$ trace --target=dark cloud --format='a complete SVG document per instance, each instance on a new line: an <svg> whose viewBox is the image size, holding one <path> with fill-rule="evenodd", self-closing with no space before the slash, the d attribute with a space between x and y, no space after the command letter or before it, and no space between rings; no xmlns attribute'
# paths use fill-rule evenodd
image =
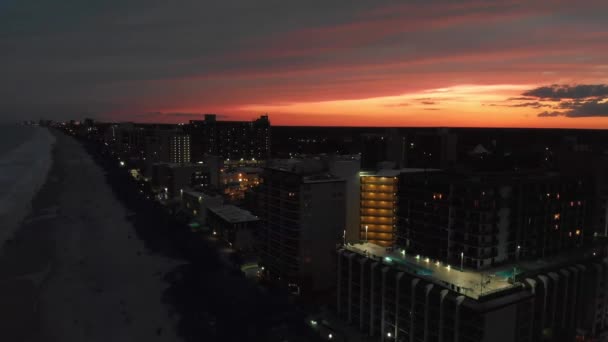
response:
<svg viewBox="0 0 608 342"><path fill-rule="evenodd" d="M575 118L576 117L608 117L608 102L590 101L586 101L588 102L583 103L577 107L567 112L566 116Z"/></svg>
<svg viewBox="0 0 608 342"><path fill-rule="evenodd" d="M396 104L387 104L383 106L385 107L406 107L410 105L409 103L398 103Z"/></svg>
<svg viewBox="0 0 608 342"><path fill-rule="evenodd" d="M422 104L427 105L431 105L438 104L434 101L421 101Z"/></svg>
<svg viewBox="0 0 608 342"><path fill-rule="evenodd" d="M540 117L556 117L564 115L564 113L563 112L553 111L545 111L543 112L538 114L537 116Z"/></svg>
<svg viewBox="0 0 608 342"><path fill-rule="evenodd" d="M511 97L506 100L508 101L533 101L537 99L536 97Z"/></svg>
<svg viewBox="0 0 608 342"><path fill-rule="evenodd" d="M439 108L424 108L424 110L435 111L442 110Z"/></svg>
<svg viewBox="0 0 608 342"><path fill-rule="evenodd" d="M588 84L584 85L555 85L539 87L521 94L528 97L533 96L542 101L554 101L559 103L552 105L548 105L537 101L511 105L511 107L530 107L534 108L549 107L557 110L554 111L546 111L538 114L539 117L553 117L562 116L574 118L583 117L608 117L608 85L602 84Z"/></svg>
<svg viewBox="0 0 608 342"><path fill-rule="evenodd" d="M529 107L538 109L539 108L548 107L552 107L552 106L547 104L543 104L537 101L533 101L535 102L527 102L510 105L506 105L509 107Z"/></svg>
<svg viewBox="0 0 608 342"><path fill-rule="evenodd" d="M522 94L523 96L534 97L540 99L553 99L557 100L566 99L577 99L600 98L604 98L608 97L608 86L603 84L593 84L591 85L557 85L545 86L533 89Z"/></svg>

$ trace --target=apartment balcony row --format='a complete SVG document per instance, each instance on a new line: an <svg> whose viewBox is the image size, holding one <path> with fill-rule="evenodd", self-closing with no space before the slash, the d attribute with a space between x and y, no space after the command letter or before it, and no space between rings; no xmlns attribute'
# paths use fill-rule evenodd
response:
<svg viewBox="0 0 608 342"><path fill-rule="evenodd" d="M392 177L361 177L361 184L367 184L388 185L396 185L397 181L398 180Z"/></svg>
<svg viewBox="0 0 608 342"><path fill-rule="evenodd" d="M395 207L395 203L391 201L373 200L364 200L360 201L360 206L362 209L365 208L377 208L388 209L392 209Z"/></svg>
<svg viewBox="0 0 608 342"><path fill-rule="evenodd" d="M387 193L396 193L396 187L388 185L361 185L361 192L368 192Z"/></svg>
<svg viewBox="0 0 608 342"><path fill-rule="evenodd" d="M370 208L362 208L360 211L361 216L385 217L393 218L395 216L395 212L394 209L390 209Z"/></svg>
<svg viewBox="0 0 608 342"><path fill-rule="evenodd" d="M368 192L362 192L360 196L361 199L366 200L379 201L383 201L396 202L396 195L393 193Z"/></svg>
<svg viewBox="0 0 608 342"><path fill-rule="evenodd" d="M369 216L368 216L361 216L360 219L362 224L366 224L371 225L371 224L386 225L391 225L391 226L396 223L396 218L392 217Z"/></svg>

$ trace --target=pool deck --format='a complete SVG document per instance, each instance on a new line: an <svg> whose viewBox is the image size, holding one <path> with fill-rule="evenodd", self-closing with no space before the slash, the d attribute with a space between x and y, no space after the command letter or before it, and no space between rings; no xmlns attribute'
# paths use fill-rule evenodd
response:
<svg viewBox="0 0 608 342"><path fill-rule="evenodd" d="M417 274L418 276L452 289L470 298L477 299L486 294L509 289L520 286L519 284L511 284L506 277L498 276L495 272L508 269L504 266L499 269L477 271L476 270L466 269L460 270L459 265L449 265L435 260L431 260L422 256L410 255L399 249L392 250L370 243L361 243L357 244L349 244L345 246L346 250L357 253L361 255L380 260L385 264L408 272Z"/></svg>

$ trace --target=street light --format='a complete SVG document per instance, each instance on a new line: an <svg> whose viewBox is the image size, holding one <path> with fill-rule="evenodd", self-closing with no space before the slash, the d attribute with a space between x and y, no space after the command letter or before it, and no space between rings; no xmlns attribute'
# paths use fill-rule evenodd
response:
<svg viewBox="0 0 608 342"><path fill-rule="evenodd" d="M343 233L343 245L346 245L346 230L344 230Z"/></svg>
<svg viewBox="0 0 608 342"><path fill-rule="evenodd" d="M521 247L519 244L517 247L516 254L516 258L518 262L520 255L520 251Z"/></svg>
<svg viewBox="0 0 608 342"><path fill-rule="evenodd" d="M462 272L463 270L463 264L464 256L464 252L461 252L460 256L461 258L461 266L460 268Z"/></svg>
<svg viewBox="0 0 608 342"><path fill-rule="evenodd" d="M366 239L365 239L367 244L368 240L368 227L366 224L365 229L365 233L366 233L365 235Z"/></svg>

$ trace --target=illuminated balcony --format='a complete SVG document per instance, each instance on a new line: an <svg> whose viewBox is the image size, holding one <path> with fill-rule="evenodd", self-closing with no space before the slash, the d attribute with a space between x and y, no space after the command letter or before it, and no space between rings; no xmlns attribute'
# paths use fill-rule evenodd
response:
<svg viewBox="0 0 608 342"><path fill-rule="evenodd" d="M392 201L386 201L366 200L362 200L360 203L361 208L372 208L391 209L391 211L394 207L394 202Z"/></svg>
<svg viewBox="0 0 608 342"><path fill-rule="evenodd" d="M391 185L396 184L397 180L392 177L371 177L367 176L369 177L361 177L361 184L378 184Z"/></svg>
<svg viewBox="0 0 608 342"><path fill-rule="evenodd" d="M388 225L392 225L395 223L395 219L392 217L388 217L368 216L361 216L361 223L367 224L367 225L371 224Z"/></svg>
<svg viewBox="0 0 608 342"><path fill-rule="evenodd" d="M395 197L394 193L387 193L367 192L362 192L361 195L361 199L366 200L390 201L394 201Z"/></svg>
<svg viewBox="0 0 608 342"><path fill-rule="evenodd" d="M389 208L391 209L373 208L362 208L361 211L361 215L364 216L388 217L389 217L393 218L394 214L392 207Z"/></svg>
<svg viewBox="0 0 608 342"><path fill-rule="evenodd" d="M365 192L386 193L394 193L396 192L396 188L394 186L390 185L361 185L361 192Z"/></svg>

